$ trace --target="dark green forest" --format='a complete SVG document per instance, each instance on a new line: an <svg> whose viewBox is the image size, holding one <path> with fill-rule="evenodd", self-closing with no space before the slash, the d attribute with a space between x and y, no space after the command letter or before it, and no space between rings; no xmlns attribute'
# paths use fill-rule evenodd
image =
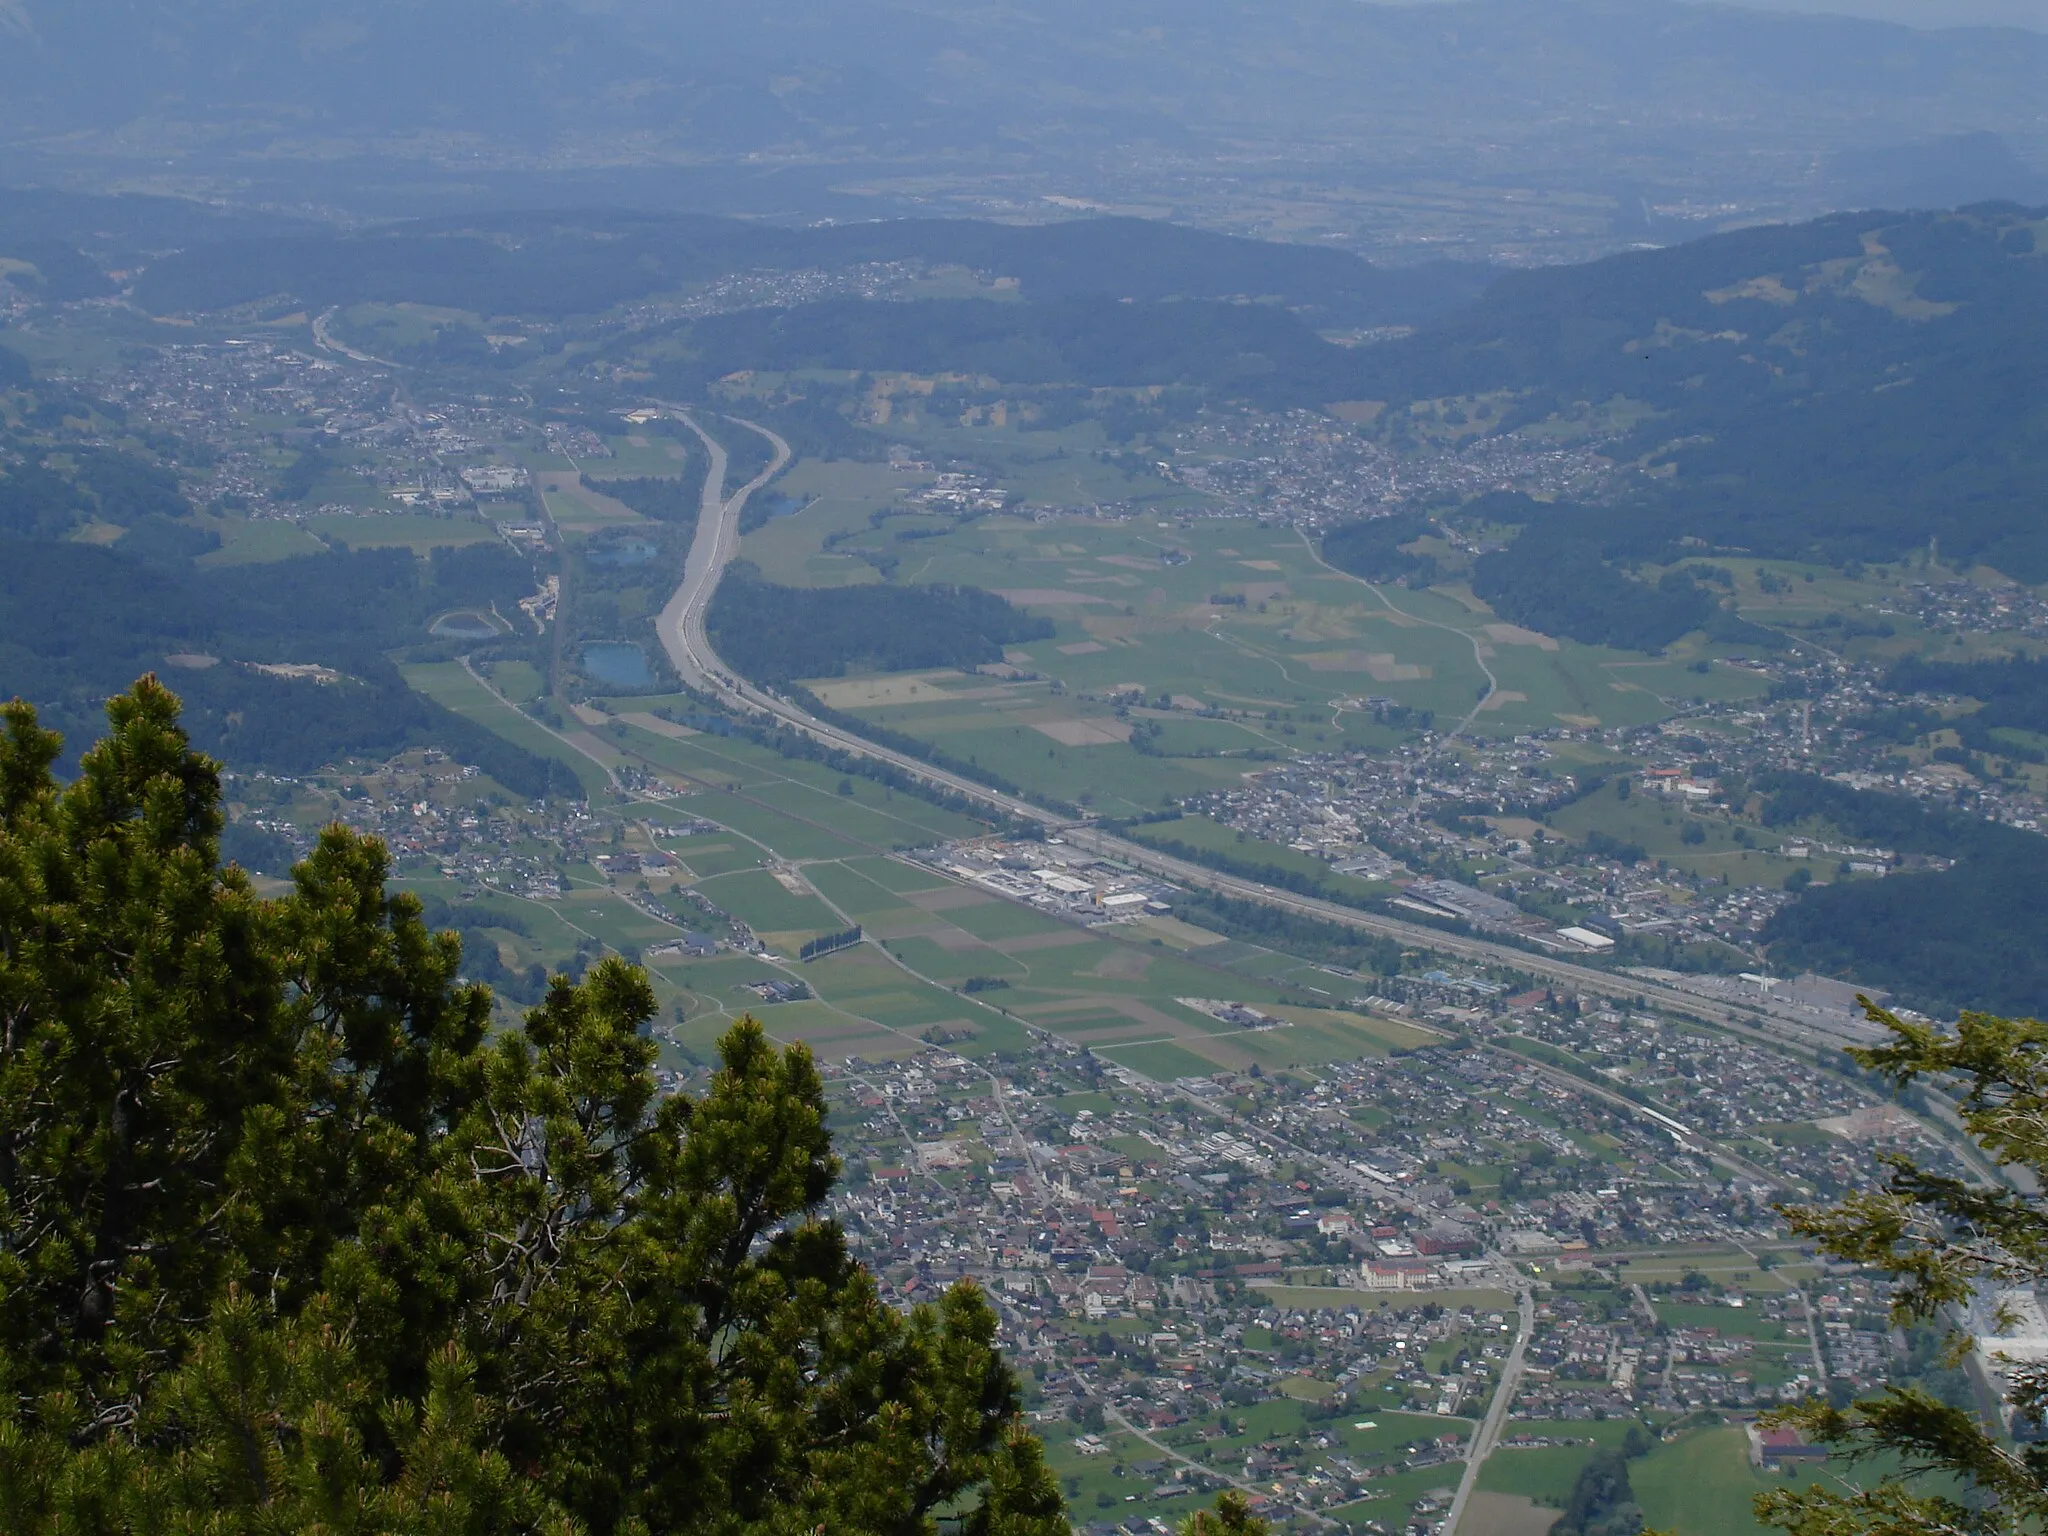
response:
<svg viewBox="0 0 2048 1536"><path fill-rule="evenodd" d="M1767 826L1825 826L1849 841L1956 861L1950 869L1898 872L1881 880L1844 880L1808 887L1798 901L1776 913L1764 932L1774 962L1850 977L1890 989L1916 1006L1945 1010L1964 1007L2024 1016L2048 989L2048 903L2040 899L2041 870L2048 865L2048 839L1956 810L1926 805L1908 796L1857 790L1816 776L1776 772L1759 778L1753 786L1765 795Z"/></svg>
<svg viewBox="0 0 2048 1536"><path fill-rule="evenodd" d="M997 1315L969 1280L904 1313L885 1303L826 1208L838 1178L823 1082L807 1046L777 1047L746 1017L722 1036L716 1072L693 1093L662 1093L655 1078L655 994L646 974L615 957L550 980L518 1024L498 1025L490 991L464 982L458 936L428 930L420 900L389 888L390 855L378 840L329 826L279 899L260 898L241 869L221 865L222 787L215 764L189 750L176 697L149 681L109 701L107 735L60 784L57 740L17 701L0 721L0 952L8 956L9 1049L0 1098L0 1505L9 1536L101 1532L587 1533L829 1531L871 1536L935 1529L942 1510L971 1532L1065 1536L1063 1498L1022 1415L1021 1383L996 1346Z"/></svg>
<svg viewBox="0 0 2048 1536"><path fill-rule="evenodd" d="M1421 513L1399 513L1389 516L1349 522L1333 528L1323 539L1322 556L1331 564L1348 573L1374 582L1405 581L1417 586L1426 585L1438 575L1438 563L1432 555L1406 552L1400 547L1437 532L1430 520Z"/></svg>
<svg viewBox="0 0 2048 1536"><path fill-rule="evenodd" d="M187 561L157 561L80 543L0 538L0 696L28 698L75 744L87 739L102 701L144 673L165 671L169 654L215 658L215 664L176 672L186 703L185 725L198 745L236 767L302 773L349 756L383 757L412 746L438 745L521 795L579 792L561 770L410 690L385 652L427 643L430 619L454 607L511 607L534 588L531 564L499 545L437 551L425 562L404 550L321 554L263 565L199 569ZM243 663L319 664L344 674L332 684L260 674Z"/></svg>
<svg viewBox="0 0 2048 1536"><path fill-rule="evenodd" d="M1604 560L1598 544L1557 521L1545 520L1525 529L1509 548L1482 555L1473 565L1471 589L1509 621L1549 635L1623 649L1656 652L1688 632L1706 626L1717 612L1716 603L1681 571L1668 572L1654 584L1632 578Z"/></svg>
<svg viewBox="0 0 2048 1536"><path fill-rule="evenodd" d="M767 582L749 561L729 565L706 613L707 630L715 648L740 674L758 682L779 682L865 670L891 671L972 666L1001 660L1004 646L1050 637L1053 624L1020 611L996 594L967 586L871 584L819 589L789 588Z"/></svg>
<svg viewBox="0 0 2048 1536"><path fill-rule="evenodd" d="M1889 690L1904 694L1952 695L1981 701L1981 710L1952 723L1986 729L2007 728L2048 736L2048 656L2015 656L2002 660L1986 660L1967 663L1933 662L1917 657L1906 658L1893 668L1885 681Z"/></svg>

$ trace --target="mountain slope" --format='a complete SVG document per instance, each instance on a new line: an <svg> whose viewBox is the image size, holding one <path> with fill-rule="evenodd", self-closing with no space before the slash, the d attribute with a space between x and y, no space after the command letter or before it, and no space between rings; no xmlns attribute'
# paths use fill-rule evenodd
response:
<svg viewBox="0 0 2048 1536"><path fill-rule="evenodd" d="M1757 228L1673 248L1503 278L1476 304L1408 339L1362 354L1362 393L1397 401L1500 392L1516 397L1509 421L1539 419L1582 402L1638 401L1655 411L1614 450L1620 458L1643 456L1667 477L1621 512L1590 514L1611 553L1647 555L1687 538L1779 556L1885 559L1938 538L1944 555L1984 561L2028 581L2048 580L2048 523L2041 486L2048 481L2048 212L1993 205L1944 214L1842 215L1803 226Z"/></svg>
<svg viewBox="0 0 2048 1536"><path fill-rule="evenodd" d="M1477 295L1492 274L1447 263L1388 271L1344 251L1220 235L1157 221L1110 217L1026 228L969 220L901 220L808 228L766 226L732 219L592 211L417 221L358 236L330 233L202 242L154 263L137 284L136 299L154 313L218 309L283 292L320 306L366 300L405 300L503 314L576 314L736 272L841 268L896 260L960 266L1015 278L1029 301L1093 297L1150 301L1172 298L1277 300L1327 325L1409 324L1447 311Z"/></svg>

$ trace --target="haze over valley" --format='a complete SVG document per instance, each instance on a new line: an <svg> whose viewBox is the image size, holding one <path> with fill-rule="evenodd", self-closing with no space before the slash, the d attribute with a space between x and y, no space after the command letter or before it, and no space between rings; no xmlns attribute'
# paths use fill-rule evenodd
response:
<svg viewBox="0 0 2048 1536"><path fill-rule="evenodd" d="M1760 1536L2024 1529L2048 1505L2032 1455L2041 1420L2040 1014L2048 972L2048 21L2028 6L1548 0L653 4L164 5L0 0L0 699L0 1351L0 1507L21 1531L1001 1532L1008 1536Z"/></svg>

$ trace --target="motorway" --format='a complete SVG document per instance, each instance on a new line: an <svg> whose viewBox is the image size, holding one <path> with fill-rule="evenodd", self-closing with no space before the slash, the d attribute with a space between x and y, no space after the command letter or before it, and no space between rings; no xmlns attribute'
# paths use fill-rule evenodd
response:
<svg viewBox="0 0 2048 1536"><path fill-rule="evenodd" d="M740 519L748 499L786 466L792 456L790 446L778 435L753 423L740 423L770 441L774 458L759 474L729 495L724 491L729 459L726 449L682 407L663 401L704 443L710 461L702 491L698 524L686 561L683 580L657 618L657 632L670 661L686 684L698 690L732 698L752 692L730 675L711 647L705 629L705 615L722 573L738 547ZM766 698L745 700L757 708L766 707Z"/></svg>
<svg viewBox="0 0 2048 1536"><path fill-rule="evenodd" d="M796 704L738 678L718 657L705 632L704 615L723 570L737 550L739 520L748 499L790 460L789 444L763 426L735 417L729 420L770 440L776 457L766 469L729 495L724 491L727 452L680 404L655 400L654 406L673 412L703 440L712 460L704 485L700 518L680 584L658 618L658 635L676 671L688 686L746 711L764 713L828 746L890 765L917 779L1017 820L1035 822L1067 843L1167 881L1253 902L1476 963L1505 966L1582 994L1627 1002L1639 998L1658 1008L1779 1046L1792 1042L1833 1051L1844 1043L1831 1035L1742 1006L1704 997L1650 979L1610 972L1491 940L1457 934L1275 888L1176 858L874 742L815 717ZM791 622L794 616L769 615L767 622Z"/></svg>

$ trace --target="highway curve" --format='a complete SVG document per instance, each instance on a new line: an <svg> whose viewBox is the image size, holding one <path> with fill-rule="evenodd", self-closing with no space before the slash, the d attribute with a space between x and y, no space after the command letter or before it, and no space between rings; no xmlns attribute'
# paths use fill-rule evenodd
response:
<svg viewBox="0 0 2048 1536"><path fill-rule="evenodd" d="M704 615L724 569L738 549L738 522L748 499L788 462L792 452L785 441L766 427L734 417L729 420L768 439L777 455L767 468L728 496L724 488L728 455L685 407L669 402L653 402L675 413L703 440L710 455L698 525L680 584L657 620L658 635L674 667L687 685L746 711L764 713L828 746L890 765L932 786L963 796L1012 820L1036 822L1075 845L1172 882L1266 905L1474 962L1503 965L1589 995L1622 1000L1642 999L1665 1010L1782 1045L1789 1036L1810 1046L1836 1047L1840 1041L1745 1007L1704 998L1643 978L1610 972L1480 938L1460 935L1271 887L1163 854L1018 797L1006 794L818 719L793 702L736 676L717 655L705 634Z"/></svg>

